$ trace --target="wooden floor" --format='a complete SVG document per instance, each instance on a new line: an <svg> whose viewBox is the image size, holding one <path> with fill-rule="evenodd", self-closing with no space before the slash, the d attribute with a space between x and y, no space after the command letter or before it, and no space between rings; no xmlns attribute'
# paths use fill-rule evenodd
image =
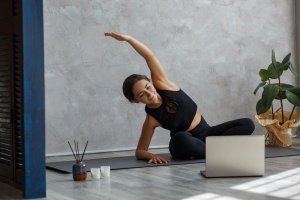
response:
<svg viewBox="0 0 300 200"><path fill-rule="evenodd" d="M53 171L47 170L47 198L43 199L56 200L84 199L91 200L95 199L114 200L124 200L128 199L133 200L169 200L178 199L194 200L198 199L215 200L242 200L249 199L254 200L300 199L300 156L293 156L289 157L271 158L266 159L265 166L266 175L262 177L224 178L217 178L205 179L198 172L205 169L205 163L143 168L120 170L115 170L111 171L111 177L107 179L102 179L95 181L90 179L90 172L87 181L77 182L73 182L71 174L61 174ZM5 184L0 183L0 199L22 199L22 193ZM98 154L86 155L86 159L91 158L133 155L132 151L127 152L119 152ZM47 162L63 160L72 160L72 156L55 157L47 158ZM295 138L293 142L293 147L300 148L300 139ZM160 149L152 151L155 153L167 153L168 149Z"/></svg>

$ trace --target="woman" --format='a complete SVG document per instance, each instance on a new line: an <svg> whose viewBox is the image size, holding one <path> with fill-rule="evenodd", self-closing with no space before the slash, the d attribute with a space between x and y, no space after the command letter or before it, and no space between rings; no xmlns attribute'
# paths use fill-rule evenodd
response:
<svg viewBox="0 0 300 200"><path fill-rule="evenodd" d="M169 80L164 70L159 61L152 51L146 46L131 36L112 32L108 32L103 35L112 37L119 41L127 41L145 60L151 73L152 84L146 76L142 75L134 74L126 78L123 84L123 92L125 96L130 102L146 104L145 110L147 114L142 129L136 152L137 159L147 160L150 163L167 163L171 161L147 151L154 132L155 128L160 126L171 131L171 137L169 145L169 150L172 156L176 158L184 159L205 158L205 139L207 136L226 135L250 135L254 130L254 126L253 121L247 118L238 119L220 124L212 127L208 125L203 117L198 110L195 102L174 83Z"/></svg>

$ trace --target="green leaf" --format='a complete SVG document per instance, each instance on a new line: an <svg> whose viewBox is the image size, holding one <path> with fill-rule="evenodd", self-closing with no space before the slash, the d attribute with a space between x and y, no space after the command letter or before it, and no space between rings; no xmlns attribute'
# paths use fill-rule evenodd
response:
<svg viewBox="0 0 300 200"><path fill-rule="evenodd" d="M281 91L280 89L280 91L276 97L275 99L278 100L282 99L282 100L286 99L285 91Z"/></svg>
<svg viewBox="0 0 300 200"><path fill-rule="evenodd" d="M294 85L284 84L286 83L282 83L281 82L280 87L281 97L279 92L275 99L279 100L282 99L286 99L285 91L296 87L292 86ZM279 84L277 83L273 83L270 85L278 85L279 87Z"/></svg>
<svg viewBox="0 0 300 200"><path fill-rule="evenodd" d="M271 106L273 101L277 96L280 90L278 85L266 85L268 86L264 87L264 90L262 94L262 104L265 108L269 109Z"/></svg>
<svg viewBox="0 0 300 200"><path fill-rule="evenodd" d="M265 85L267 83L265 82L261 82L254 91L255 92L253 92L255 96L259 88Z"/></svg>
<svg viewBox="0 0 300 200"><path fill-rule="evenodd" d="M262 81L266 81L269 80L270 76L270 72L269 71L265 69L261 69L259 72L259 76L260 75Z"/></svg>
<svg viewBox="0 0 300 200"><path fill-rule="evenodd" d="M278 70L275 68L274 67L272 63L268 66L268 67L267 71L268 70L270 74L270 78L273 79L277 79L278 77L278 73L279 75L280 76L281 76L283 72L283 70ZM277 64L280 65L279 61Z"/></svg>
<svg viewBox="0 0 300 200"><path fill-rule="evenodd" d="M286 91L286 96L288 101L294 105L299 106L300 106L300 88L298 87L296 88L294 88Z"/></svg>
<svg viewBox="0 0 300 200"><path fill-rule="evenodd" d="M277 69L277 64L274 50L272 50L272 63L275 69Z"/></svg>
<svg viewBox="0 0 300 200"><path fill-rule="evenodd" d="M281 64L284 65L289 62L290 62L291 53L287 54L289 55L286 55L284 59L282 60Z"/></svg>
<svg viewBox="0 0 300 200"><path fill-rule="evenodd" d="M282 91L283 91L295 88L295 86L289 84L283 83L280 84L281 90ZM279 84L277 83L276 83L277 85Z"/></svg>
<svg viewBox="0 0 300 200"><path fill-rule="evenodd" d="M256 109L257 115L265 113L265 112L269 109L265 107L262 103L262 99L261 99L257 102L256 107Z"/></svg>
<svg viewBox="0 0 300 200"><path fill-rule="evenodd" d="M292 64L293 63L290 63L289 68L292 73L299 78L300 78L297 73L295 69Z"/></svg>
<svg viewBox="0 0 300 200"><path fill-rule="evenodd" d="M284 64L280 64L282 65L279 67L278 66L278 70L284 70L284 71L288 69L289 69L289 65L292 63L288 62Z"/></svg>

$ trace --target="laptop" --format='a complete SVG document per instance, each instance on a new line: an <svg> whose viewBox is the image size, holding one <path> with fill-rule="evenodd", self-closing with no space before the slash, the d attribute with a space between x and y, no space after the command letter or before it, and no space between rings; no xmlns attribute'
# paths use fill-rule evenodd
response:
<svg viewBox="0 0 300 200"><path fill-rule="evenodd" d="M210 136L206 137L206 158L205 171L199 171L205 177L226 177L249 176L263 176L265 171L265 139L264 135L241 135L237 136Z"/></svg>

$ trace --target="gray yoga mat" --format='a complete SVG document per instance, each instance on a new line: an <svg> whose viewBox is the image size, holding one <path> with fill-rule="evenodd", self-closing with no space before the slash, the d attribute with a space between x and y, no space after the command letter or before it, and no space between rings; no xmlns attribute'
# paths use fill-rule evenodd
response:
<svg viewBox="0 0 300 200"><path fill-rule="evenodd" d="M86 164L88 170L91 168L98 168L101 166L110 166L112 170L121 169L137 168L146 167L152 167L172 165L190 164L199 163L204 163L206 159L183 160L172 158L170 154L158 154L163 157L171 160L171 162L162 164L148 164L147 161L138 160L134 156L116 157L108 158L103 158L86 160L82 161ZM300 149L291 148L275 147L271 147L267 146L265 150L265 157L268 158L279 157L292 156L296 156L300 155ZM64 173L72 173L72 166L76 161L61 161L59 162L54 162L46 163L46 168Z"/></svg>

